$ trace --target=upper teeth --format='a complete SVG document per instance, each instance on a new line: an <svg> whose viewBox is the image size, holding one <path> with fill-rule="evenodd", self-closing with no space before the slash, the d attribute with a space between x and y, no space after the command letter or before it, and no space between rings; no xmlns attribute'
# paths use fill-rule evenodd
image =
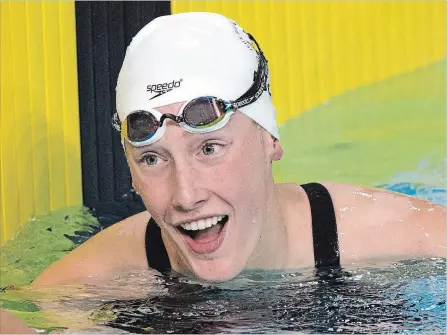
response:
<svg viewBox="0 0 447 335"><path fill-rule="evenodd" d="M190 222L182 224L181 227L186 230L200 230L208 228L215 225L225 217L223 216L218 216L216 217L208 218Z"/></svg>

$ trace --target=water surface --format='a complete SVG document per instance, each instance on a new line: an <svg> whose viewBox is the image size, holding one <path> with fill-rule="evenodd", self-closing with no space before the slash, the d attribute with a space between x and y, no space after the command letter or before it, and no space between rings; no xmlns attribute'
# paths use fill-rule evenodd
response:
<svg viewBox="0 0 447 335"><path fill-rule="evenodd" d="M445 259L429 258L425 259L354 265L340 269L327 269L321 272L311 268L298 271L277 271L255 270L245 271L234 280L217 284L203 283L174 274L162 276L153 271L136 272L114 278L105 285L71 285L57 289L51 288L20 292L47 310L60 320L58 326L65 327L71 332L172 333L269 333L292 331L311 333L414 333L443 332L446 328L446 296Z"/></svg>

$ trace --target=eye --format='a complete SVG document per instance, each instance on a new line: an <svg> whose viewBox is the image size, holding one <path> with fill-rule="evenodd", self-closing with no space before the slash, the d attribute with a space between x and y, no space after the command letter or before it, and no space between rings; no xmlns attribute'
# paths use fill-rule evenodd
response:
<svg viewBox="0 0 447 335"><path fill-rule="evenodd" d="M213 143L205 143L202 148L202 151L204 155L208 156L213 155L219 153L219 152L222 147L222 145L221 144Z"/></svg>
<svg viewBox="0 0 447 335"><path fill-rule="evenodd" d="M146 163L147 165L152 166L156 165L159 161L159 157L158 157L155 155L149 154L151 155L147 155L143 157L142 158L142 162Z"/></svg>
<svg viewBox="0 0 447 335"><path fill-rule="evenodd" d="M147 151L149 152L144 152L139 155L139 156L135 158L138 165L142 170L155 172L154 168L155 169L159 169L163 167L169 161L162 154L151 151Z"/></svg>
<svg viewBox="0 0 447 335"><path fill-rule="evenodd" d="M202 152L206 155L212 155L215 151L214 145L212 144L207 144L202 148Z"/></svg>

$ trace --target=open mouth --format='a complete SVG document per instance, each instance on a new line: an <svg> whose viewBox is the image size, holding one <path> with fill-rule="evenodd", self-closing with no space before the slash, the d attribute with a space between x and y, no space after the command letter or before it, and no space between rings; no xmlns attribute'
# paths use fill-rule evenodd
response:
<svg viewBox="0 0 447 335"><path fill-rule="evenodd" d="M184 237L185 240L192 250L198 253L206 253L215 251L221 245L224 228L229 219L229 215L223 215L199 220L184 224L178 228Z"/></svg>
<svg viewBox="0 0 447 335"><path fill-rule="evenodd" d="M210 235L215 235L219 234L228 220L228 215L223 215L225 216L220 216L196 221L182 225L179 229L182 233L187 235L194 240L201 240L206 236L213 237Z"/></svg>

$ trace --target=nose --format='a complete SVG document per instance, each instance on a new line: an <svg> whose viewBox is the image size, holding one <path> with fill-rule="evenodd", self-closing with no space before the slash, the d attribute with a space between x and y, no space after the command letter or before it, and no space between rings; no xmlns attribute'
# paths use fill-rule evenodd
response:
<svg viewBox="0 0 447 335"><path fill-rule="evenodd" d="M201 206L208 198L208 193L201 185L200 172L185 164L181 166L177 165L173 173L172 186L172 204L175 209L179 211L186 212L194 210Z"/></svg>

